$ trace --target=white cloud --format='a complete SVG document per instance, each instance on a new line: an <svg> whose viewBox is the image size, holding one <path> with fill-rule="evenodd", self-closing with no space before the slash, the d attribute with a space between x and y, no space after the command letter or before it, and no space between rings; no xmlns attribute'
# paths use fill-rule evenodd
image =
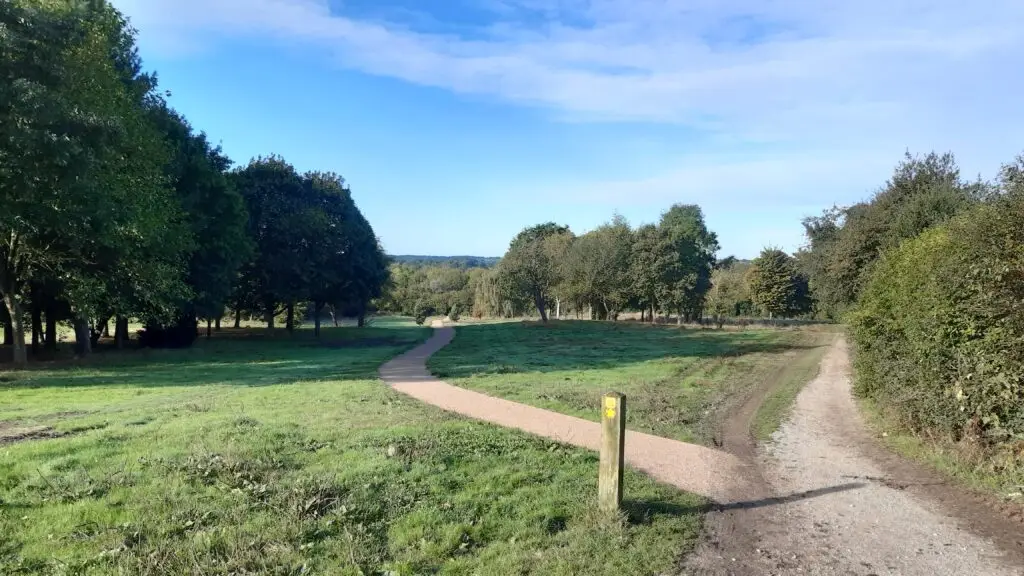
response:
<svg viewBox="0 0 1024 576"><path fill-rule="evenodd" d="M638 186L656 196L683 183L704 182L707 190L727 191L769 180L796 190L806 178L876 169L882 160L891 167L893 150L949 148L978 163L967 168L991 173L996 162L1012 157L1024 127L1019 101L1024 79L1017 71L1024 53L1024 3L1019 0L653 0L477 0L495 16L468 36L436 33L379 20L359 19L345 12L343 3L333 13L325 0L115 0L142 31L143 42L153 50L193 49L212 39L237 36L270 37L283 42L304 43L345 67L462 93L485 95L515 103L547 108L567 119L591 121L637 121L678 124L696 128L722 150L730 143L757 144L789 150L738 162L711 153L706 157L679 160L683 167L666 168L664 175L636 182L603 184L604 194L636 196Z"/></svg>

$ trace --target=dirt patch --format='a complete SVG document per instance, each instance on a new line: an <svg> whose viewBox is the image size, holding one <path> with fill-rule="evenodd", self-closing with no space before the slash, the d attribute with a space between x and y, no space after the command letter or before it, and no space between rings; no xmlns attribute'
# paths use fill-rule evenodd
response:
<svg viewBox="0 0 1024 576"><path fill-rule="evenodd" d="M33 419L33 423L19 420L7 421L0 421L0 446L23 441L59 438L106 426L95 425L76 428L66 431L57 431L51 426L39 422L56 422L88 413L79 411L67 411L56 413Z"/></svg>
<svg viewBox="0 0 1024 576"><path fill-rule="evenodd" d="M747 488L734 488L731 501L718 506L708 515L709 538L687 562L688 574L759 574L944 575L967 574L1005 575L1024 574L1024 535L1019 524L974 503L970 495L944 481L933 472L900 459L877 444L864 427L850 393L849 365L845 343L840 339L824 357L819 375L800 393L792 416L779 430L766 450L758 450L748 428L759 401L768 395L771 385L755 393L723 424L722 445L753 465L760 472Z"/></svg>
<svg viewBox="0 0 1024 576"><path fill-rule="evenodd" d="M11 444L22 441L53 438L58 438L66 435L66 433L56 431L51 426L25 426L14 423L6 422L0 422L0 446Z"/></svg>

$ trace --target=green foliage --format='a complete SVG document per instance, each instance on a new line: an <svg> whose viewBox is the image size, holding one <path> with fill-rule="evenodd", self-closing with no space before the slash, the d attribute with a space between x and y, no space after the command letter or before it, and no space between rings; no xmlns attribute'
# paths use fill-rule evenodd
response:
<svg viewBox="0 0 1024 576"><path fill-rule="evenodd" d="M906 155L884 187L869 200L843 209L833 208L821 216L805 219L804 226L810 245L799 258L822 314L836 319L855 302L871 274L872 266L881 253L968 208L990 193L989 187L982 183L966 183L962 178L952 154L933 153L920 157Z"/></svg>
<svg viewBox="0 0 1024 576"><path fill-rule="evenodd" d="M707 296L708 312L714 315L720 321L727 317L755 316L754 304L747 278L751 263L727 262L722 266L717 267L712 273L711 281L712 287Z"/></svg>
<svg viewBox="0 0 1024 576"><path fill-rule="evenodd" d="M888 406L915 430L932 430L960 438L982 439L992 443L1019 441L1024 433L1024 319L1021 308L1024 297L1024 180L1020 179L1023 158L1003 169L1000 194L942 226L929 230L885 254L871 275L855 312L851 316L851 333L856 344L857 391Z"/></svg>
<svg viewBox="0 0 1024 576"><path fill-rule="evenodd" d="M627 222L620 217L616 217L613 221L575 239L567 250L562 263L562 282L558 293L578 308L590 307L598 319L612 319L628 305L632 294L632 283L629 275L633 241L633 234Z"/></svg>
<svg viewBox="0 0 1024 576"><path fill-rule="evenodd" d="M770 317L788 317L809 311L810 305L806 288L806 281L800 274L794 258L778 248L765 248L753 262L747 276L751 300Z"/></svg>
<svg viewBox="0 0 1024 576"><path fill-rule="evenodd" d="M703 310L707 293L711 287L711 273L716 261L716 254L719 247L716 234L707 229L700 206L676 204L662 215L659 228L663 235L661 262L662 270L659 288L659 298L664 308L679 311L679 321L698 319Z"/></svg>
<svg viewBox="0 0 1024 576"><path fill-rule="evenodd" d="M189 258L187 282L192 292L192 301L182 308L182 313L206 319L221 317L235 283L240 266L251 258L252 245L245 228L248 217L242 198L226 174L231 162L218 147L211 146L204 133L195 134L185 118L163 103L153 107L150 113L154 123L159 127L173 153L171 160L166 166L169 180L174 186L196 245Z"/></svg>
<svg viewBox="0 0 1024 576"><path fill-rule="evenodd" d="M542 320L547 322L547 311L555 288L562 280L562 261L572 240L572 235L567 226L560 226L554 223L546 223L524 229L512 241L508 251L497 267L499 282L504 292L508 294L515 294L532 300Z"/></svg>
<svg viewBox="0 0 1024 576"><path fill-rule="evenodd" d="M125 311L164 314L187 293L182 277L192 240L179 205L167 185L163 168L169 156L160 134L147 117L146 108L152 104L155 82L139 72L133 37L123 18L105 2L54 2L41 9L37 4L0 3L0 71L5 79L0 88L0 203L5 207L0 217L0 288L17 331L16 343L25 338L20 321L29 283L55 286L81 323L105 308L115 307ZM24 348L15 346L15 362L25 362Z"/></svg>
<svg viewBox="0 0 1024 576"><path fill-rule="evenodd" d="M495 257L467 256L438 256L416 255L395 255L390 256L391 262L413 266L443 266L463 269L486 268L493 268L501 258Z"/></svg>

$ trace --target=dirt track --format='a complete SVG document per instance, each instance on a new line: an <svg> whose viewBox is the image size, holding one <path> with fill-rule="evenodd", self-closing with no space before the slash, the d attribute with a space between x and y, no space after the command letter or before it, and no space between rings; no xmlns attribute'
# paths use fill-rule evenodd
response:
<svg viewBox="0 0 1024 576"><path fill-rule="evenodd" d="M819 375L800 393L792 417L782 426L767 449L757 450L750 438L748 414L759 402L757 394L726 423L722 436L727 449L759 465L760 477L752 479L753 491L737 485L729 500L737 504L724 506L709 516L710 538L688 562L686 573L753 575L771 574L870 575L1024 575L1021 525L989 509L928 471L889 455L866 432L850 392L850 372L846 343L841 338L824 357Z"/></svg>

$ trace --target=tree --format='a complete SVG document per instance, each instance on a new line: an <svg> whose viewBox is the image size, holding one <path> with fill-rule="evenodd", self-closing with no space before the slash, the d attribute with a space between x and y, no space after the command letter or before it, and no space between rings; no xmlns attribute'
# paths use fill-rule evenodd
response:
<svg viewBox="0 0 1024 576"><path fill-rule="evenodd" d="M648 224L637 229L634 234L634 240L630 257L629 275L631 282L633 297L642 309L650 309L649 319L653 322L658 304L658 296L661 291L661 286L666 283L665 275L668 262L671 258L670 245L666 236L656 225Z"/></svg>
<svg viewBox="0 0 1024 576"><path fill-rule="evenodd" d="M547 223L524 229L513 239L507 252L498 266L501 282L509 292L526 296L532 300L543 322L548 322L547 309L552 290L561 281L561 260L567 247L567 240L572 238L568 226L560 226L554 223Z"/></svg>
<svg viewBox="0 0 1024 576"><path fill-rule="evenodd" d="M770 247L764 249L754 261L748 274L748 280L752 300L764 310L770 318L789 315L793 308L796 301L797 291L796 279L797 273L795 262L791 256L779 249Z"/></svg>
<svg viewBox="0 0 1024 576"><path fill-rule="evenodd" d="M707 302L708 308L721 324L723 317L751 315L753 311L753 303L747 281L747 274L750 268L750 264L728 259L719 264L712 274L712 287L709 292Z"/></svg>
<svg viewBox="0 0 1024 576"><path fill-rule="evenodd" d="M312 200L311 192L293 166L277 155L252 160L246 167L234 173L235 184L244 198L249 217L247 231L255 246L254 258L242 267L239 285L253 291L248 294L236 294L237 299L252 301L263 312L268 328L273 328L275 317L283 303L287 311L292 311L296 302L304 300L309 296L309 282L316 266L312 246L326 225L325 217Z"/></svg>
<svg viewBox="0 0 1024 576"><path fill-rule="evenodd" d="M218 147L211 146L204 133L195 134L184 118L161 101L152 106L150 113L152 120L161 131L172 152L171 160L166 166L167 175L186 215L191 234L197 241L188 258L187 284L192 294L178 304L171 319L174 323L173 332L158 339L168 345L189 345L195 338L197 317L209 321L221 318L236 282L240 265L251 257L252 246L246 231L247 215L242 198L226 174L231 163ZM151 319L147 324L150 342L154 344L155 333L168 330L158 319ZM127 323L125 316L118 316L118 342L121 342L121 322Z"/></svg>
<svg viewBox="0 0 1024 576"><path fill-rule="evenodd" d="M839 317L855 303L879 255L927 229L944 222L956 214L975 205L991 193L990 187L982 182L968 183L962 180L953 155L932 153L919 157L906 154L887 183L868 201L841 209L831 209L819 217L806 220L804 226L810 244L801 258L819 307L829 316Z"/></svg>
<svg viewBox="0 0 1024 576"><path fill-rule="evenodd" d="M564 258L563 275L564 292L578 309L588 305L598 319L614 319L627 304L632 294L630 271L632 251L633 234L627 222L617 215L612 222L605 224L573 241Z"/></svg>
<svg viewBox="0 0 1024 576"><path fill-rule="evenodd" d="M131 290L137 304L159 309L183 290L181 253L192 240L181 226L181 213L163 179L162 166L166 161L166 150L144 113L144 105L155 84L137 74L134 40L120 15L104 3L71 3L48 10L6 2L0 5L0 21L7 32L0 37L0 72L6 80L0 84L0 203L5 207L0 218L0 288L14 328L14 361L25 364L23 312L29 284L34 279L57 282L74 313L79 352L89 352L89 321L106 302L122 298Z"/></svg>
<svg viewBox="0 0 1024 576"><path fill-rule="evenodd" d="M706 295L711 286L711 272L716 262L715 256L719 248L716 234L708 230L700 206L676 204L662 215L659 226L671 247L668 252L671 256L663 260L663 271L659 299L679 313L678 321L698 319L702 312Z"/></svg>

